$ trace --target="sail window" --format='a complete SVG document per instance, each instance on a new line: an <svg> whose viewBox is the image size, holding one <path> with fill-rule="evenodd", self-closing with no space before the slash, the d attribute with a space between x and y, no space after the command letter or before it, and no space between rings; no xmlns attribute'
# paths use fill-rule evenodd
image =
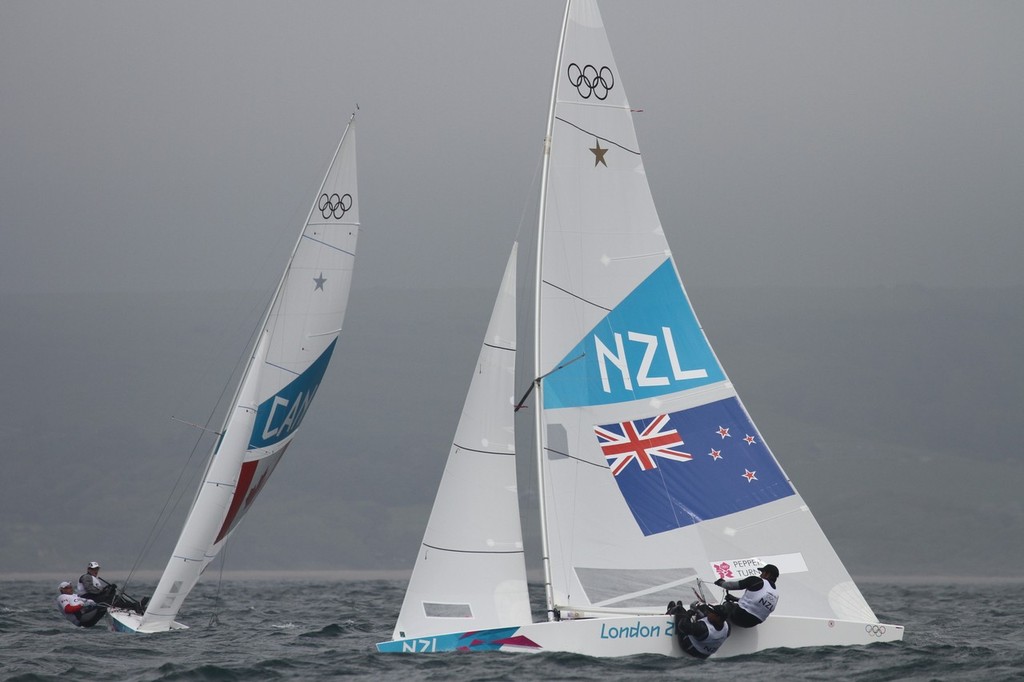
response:
<svg viewBox="0 0 1024 682"><path fill-rule="evenodd" d="M628 569L575 567L575 572L588 602L593 605L621 608L654 607L663 607L669 596L678 596L679 587L689 584L695 584L697 580L697 572L691 568Z"/></svg>
<svg viewBox="0 0 1024 682"><path fill-rule="evenodd" d="M472 618L473 616L471 605L467 603L451 603L423 602L424 612L427 617L432 618Z"/></svg>

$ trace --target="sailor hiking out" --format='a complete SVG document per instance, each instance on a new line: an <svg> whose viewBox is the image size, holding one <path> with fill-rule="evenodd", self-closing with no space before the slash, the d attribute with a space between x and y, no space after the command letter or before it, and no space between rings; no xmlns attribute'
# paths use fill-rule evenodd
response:
<svg viewBox="0 0 1024 682"><path fill-rule="evenodd" d="M744 589L744 593L739 599L726 594L726 602L723 606L729 623L736 626L746 628L754 627L764 622L777 606L779 595L776 585L779 575L779 569L770 563L760 568L759 576L749 576L740 580L727 581L719 578L714 584L727 590Z"/></svg>

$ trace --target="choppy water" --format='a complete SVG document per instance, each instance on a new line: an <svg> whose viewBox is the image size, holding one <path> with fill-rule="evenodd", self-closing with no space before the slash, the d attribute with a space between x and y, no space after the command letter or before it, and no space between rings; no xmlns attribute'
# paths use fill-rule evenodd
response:
<svg viewBox="0 0 1024 682"><path fill-rule="evenodd" d="M3 582L6 597L0 606L0 679L9 680L103 679L108 680L329 680L338 678L424 680L649 680L653 679L766 680L790 678L804 680L937 680L970 679L1003 680L1024 678L1024 583L976 585L861 583L861 589L882 620L906 625L904 642L863 647L777 650L750 656L703 662L652 656L605 660L565 654L452 653L423 656L375 653L374 643L388 639L406 587L401 581L226 581L221 584L217 625L211 625L218 587L211 579L197 586L181 615L189 630L150 636L115 634L99 625L91 630L73 627L56 612L54 584L43 580Z"/></svg>

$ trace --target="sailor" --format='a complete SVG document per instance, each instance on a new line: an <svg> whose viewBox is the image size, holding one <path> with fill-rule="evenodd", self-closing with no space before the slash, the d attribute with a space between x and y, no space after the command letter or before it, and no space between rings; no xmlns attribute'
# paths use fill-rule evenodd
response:
<svg viewBox="0 0 1024 682"><path fill-rule="evenodd" d="M720 607L694 603L689 610L684 609L681 602L677 604L670 602L669 611L674 617L676 635L683 650L688 654L697 658L706 659L716 652L730 635L730 627Z"/></svg>
<svg viewBox="0 0 1024 682"><path fill-rule="evenodd" d="M57 599L57 606L61 613L71 622L77 626L90 627L96 624L106 613L106 609L100 606L90 599L84 599L74 593L70 582L64 581L59 584L59 595Z"/></svg>
<svg viewBox="0 0 1024 682"><path fill-rule="evenodd" d="M726 596L726 603L722 605L730 624L746 628L753 627L764 622L777 606L779 595L776 585L779 575L779 569L770 563L760 568L758 576L749 576L740 580L727 581L721 578L715 581L715 584L727 590L744 589L744 593L738 600L730 595Z"/></svg>
<svg viewBox="0 0 1024 682"><path fill-rule="evenodd" d="M145 604L149 600L144 598L142 604L123 594L117 594L117 585L100 578L98 574L101 567L97 561L89 561L86 573L80 576L77 591L79 596L90 599L100 604L133 610L140 614L144 613Z"/></svg>
<svg viewBox="0 0 1024 682"><path fill-rule="evenodd" d="M116 585L110 583L99 577L100 563L91 560L87 565L87 571L79 579L77 591L78 595L95 601L99 603L112 604L116 593Z"/></svg>

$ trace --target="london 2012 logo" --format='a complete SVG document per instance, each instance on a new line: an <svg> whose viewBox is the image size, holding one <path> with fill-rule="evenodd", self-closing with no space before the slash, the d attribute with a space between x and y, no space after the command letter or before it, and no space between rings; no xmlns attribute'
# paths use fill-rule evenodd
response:
<svg viewBox="0 0 1024 682"><path fill-rule="evenodd" d="M347 193L340 196L336 193L329 195L325 193L320 196L318 203L318 208L325 219L333 218L338 219L342 218L346 212L352 208L353 203L353 199L351 195Z"/></svg>
<svg viewBox="0 0 1024 682"><path fill-rule="evenodd" d="M581 98L588 99L592 96L599 100L605 100L614 86L614 76L610 68L606 66L598 68L589 64L582 67L575 63L571 63L568 68L568 78L571 85L576 88Z"/></svg>

